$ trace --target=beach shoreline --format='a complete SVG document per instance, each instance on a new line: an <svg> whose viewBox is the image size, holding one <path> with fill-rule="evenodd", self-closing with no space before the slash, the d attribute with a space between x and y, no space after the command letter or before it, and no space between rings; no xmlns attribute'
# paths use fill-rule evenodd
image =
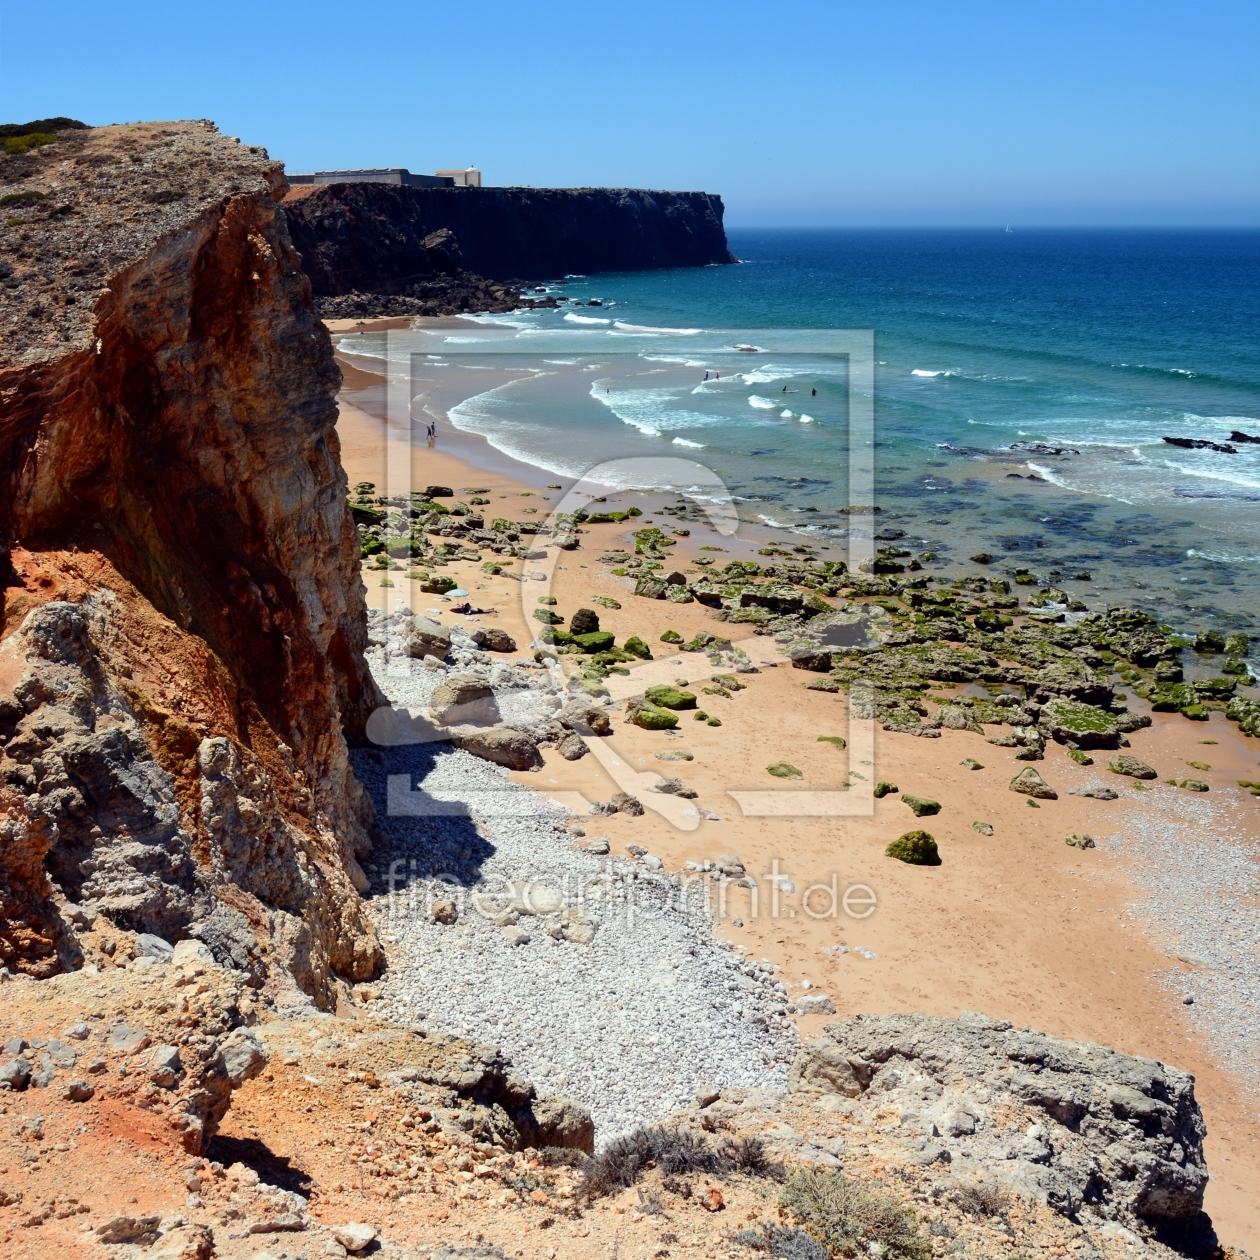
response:
<svg viewBox="0 0 1260 1260"><path fill-rule="evenodd" d="M720 729L686 721L675 736L614 722L611 745L638 774L678 774L717 818L681 832L657 815L590 818L586 832L606 835L614 853L640 843L673 871L735 851L766 892L758 915L738 893L717 931L755 956L779 963L789 986L806 980L833 999L840 1014L910 1010L953 1016L969 1008L1053 1033L1167 1061L1194 1072L1209 1131L1209 1209L1224 1239L1260 1251L1260 1237L1246 1205L1260 1177L1260 1113L1254 1091L1224 1066L1166 978L1182 964L1159 931L1135 918L1132 907L1155 904L1139 885L1140 855L1107 841L1119 829L1141 836L1147 801L1180 791L1161 785L1110 803L1070 796L1070 788L1107 776L1104 752L1092 768L1076 766L1052 743L1039 769L1060 791L1034 811L1005 784L1023 765L970 732L947 730L933 741L879 730L875 766L850 769L946 804L940 817L926 820L940 843L944 866L934 869L906 866L883 856L884 845L917 824L897 795L875 802L870 818L744 818L728 791L776 786L763 767L780 759L800 768L806 788L851 786L839 768L845 756L819 737L847 735L845 705L837 696L801 690L810 675L792 669L765 637L745 693L705 702L722 716ZM666 496L610 493L608 507L640 505L643 517L623 524L587 525L581 550L562 553L549 589L563 611L592 606L619 641L636 633L664 660L663 632L716 629L703 606L641 599L594 557L607 550L633 549L632 531L650 522ZM1151 727L1133 736L1133 750L1167 775L1208 754L1200 741L1210 739L1212 801L1229 801L1260 860L1257 802L1232 784L1254 772L1260 747L1217 713L1207 725L1154 713ZM416 485L475 486L511 517L533 506L539 519L560 499L560 479L540 469L511 476L443 450L415 451ZM446 571L496 614L471 621L504 625L523 650L539 627L530 620L530 586L453 563ZM570 763L547 749L544 769L511 777L544 792L606 800L618 786L594 755ZM803 912L799 892L836 874L841 883L874 887L880 908L869 920L817 919ZM350 481L378 479L383 421L349 406L339 427ZM709 546L729 557L755 556L764 538L744 523L730 539L698 522L671 552L670 562L686 568ZM364 570L370 605L389 611L399 602L451 624L471 624L449 613L449 599L422 594L396 573L397 586L380 588L376 571ZM799 890L768 915L770 872L783 871ZM708 683L708 665L698 657L683 665L688 684ZM797 1022L805 1039L817 1036L828 1017L803 1015ZM1070 832L1096 836L1098 848L1082 851L1063 844ZM654 754L679 747L692 754L690 762L661 764ZM987 839L971 829L973 820L987 821L996 833ZM351 393L361 398L368 382L351 376ZM978 772L959 764L969 757L984 764Z"/></svg>

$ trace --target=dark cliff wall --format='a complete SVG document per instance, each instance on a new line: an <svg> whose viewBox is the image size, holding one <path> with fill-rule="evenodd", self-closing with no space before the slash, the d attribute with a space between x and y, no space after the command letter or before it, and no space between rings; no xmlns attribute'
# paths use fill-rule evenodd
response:
<svg viewBox="0 0 1260 1260"><path fill-rule="evenodd" d="M425 247L425 237L442 228L455 233L462 268L489 278L543 279L574 273L695 266L734 261L726 245L722 201L717 195L618 189L425 189L374 184L339 184L319 187L284 204L292 239L318 297L355 291L394 293L443 269Z"/></svg>

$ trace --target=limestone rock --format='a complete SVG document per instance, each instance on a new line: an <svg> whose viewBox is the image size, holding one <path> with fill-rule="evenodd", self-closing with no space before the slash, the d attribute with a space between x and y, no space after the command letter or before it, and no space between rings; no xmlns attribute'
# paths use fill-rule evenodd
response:
<svg viewBox="0 0 1260 1260"><path fill-rule="evenodd" d="M879 1107L907 1106L945 1131L967 1132L968 1165L1019 1193L1037 1198L1064 1216L1073 1217L1088 1197L1121 1219L1157 1225L1192 1221L1201 1210L1207 1178L1202 1146L1206 1129L1194 1095L1193 1077L1173 1067L1092 1044L1066 1041L966 1012L956 1020L910 1014L861 1016L827 1025L823 1036L800 1052L790 1072L789 1090L877 1099ZM1039 1120L1030 1130L1021 1117L1031 1110ZM931 1112L933 1096L938 1099L939 1117ZM958 1099L977 1099L960 1108Z"/></svg>
<svg viewBox="0 0 1260 1260"><path fill-rule="evenodd" d="M535 737L507 726L476 727L464 726L450 729L450 740L455 746L482 758L515 770L530 770L539 768L544 764Z"/></svg>
<svg viewBox="0 0 1260 1260"><path fill-rule="evenodd" d="M608 711L604 706L590 703L581 699L573 699L568 702L558 715L558 721L563 725L583 735L608 735L611 730L611 723Z"/></svg>
<svg viewBox="0 0 1260 1260"><path fill-rule="evenodd" d="M468 673L455 673L450 675L432 691L429 707L433 720L444 726L471 724L490 726L500 721L500 713L489 683L479 675Z"/></svg>
<svg viewBox="0 0 1260 1260"><path fill-rule="evenodd" d="M484 631L484 648L489 651L507 653L515 652L518 647L513 637L500 627L487 627Z"/></svg>
<svg viewBox="0 0 1260 1260"><path fill-rule="evenodd" d="M1141 780L1153 780L1158 778L1158 773L1150 766L1136 757L1125 755L1120 755L1109 759L1108 767L1113 773Z"/></svg>
<svg viewBox="0 0 1260 1260"><path fill-rule="evenodd" d="M832 1015L836 1013L835 1005L829 996L818 994L808 994L796 999L797 1012L802 1015Z"/></svg>
<svg viewBox="0 0 1260 1260"><path fill-rule="evenodd" d="M405 619L392 628L399 652L404 656L419 659L430 655L444 660L451 648L451 629L422 616L414 616Z"/></svg>
<svg viewBox="0 0 1260 1260"><path fill-rule="evenodd" d="M1042 777L1034 768L1028 767L1012 779L1009 784L1009 790L1041 799L1058 799L1058 794Z"/></svg>
<svg viewBox="0 0 1260 1260"><path fill-rule="evenodd" d="M380 1232L374 1225L353 1222L348 1224L333 1226L333 1238L350 1253L357 1253L362 1251L378 1238Z"/></svg>

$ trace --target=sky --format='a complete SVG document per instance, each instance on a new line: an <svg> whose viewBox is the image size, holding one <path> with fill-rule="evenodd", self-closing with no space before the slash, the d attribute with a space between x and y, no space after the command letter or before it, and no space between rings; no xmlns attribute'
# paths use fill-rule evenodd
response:
<svg viewBox="0 0 1260 1260"><path fill-rule="evenodd" d="M214 6L61 0L53 24L39 5L7 6L0 28L0 121L67 115L91 123L201 117L284 160L289 171L400 165L418 171L476 164L488 184L701 189L724 197L727 227L992 225L1260 226L1260 0L1194 0L1010 2L724 3L468 3L282 4L220 0Z"/></svg>

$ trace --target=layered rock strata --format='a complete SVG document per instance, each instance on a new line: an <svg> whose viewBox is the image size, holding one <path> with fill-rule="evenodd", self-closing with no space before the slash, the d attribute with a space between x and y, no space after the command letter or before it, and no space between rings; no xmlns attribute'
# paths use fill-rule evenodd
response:
<svg viewBox="0 0 1260 1260"><path fill-rule="evenodd" d="M203 939L219 959L282 991L294 981L323 1005L333 1002L336 977L364 980L382 959L354 887L374 819L345 756L380 697L363 663L365 608L335 426L338 372L277 203L287 189L278 163L201 122L91 128L0 163L0 179L22 200L3 237L4 286L0 293L0 890L0 964L40 977L75 964L78 950L67 906L85 900L129 930Z"/></svg>

